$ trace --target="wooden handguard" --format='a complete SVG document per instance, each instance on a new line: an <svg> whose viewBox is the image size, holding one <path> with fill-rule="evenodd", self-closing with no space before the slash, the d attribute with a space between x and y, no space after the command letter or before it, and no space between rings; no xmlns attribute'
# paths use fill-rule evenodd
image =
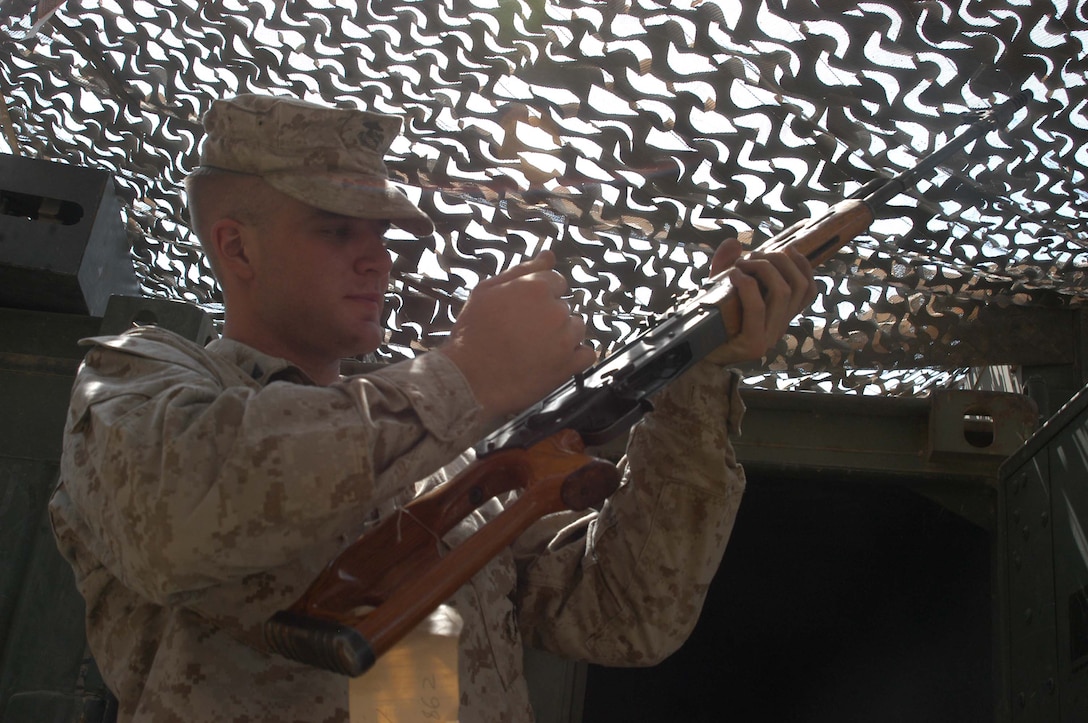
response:
<svg viewBox="0 0 1088 723"><path fill-rule="evenodd" d="M576 432L564 430L527 449L504 449L476 461L454 479L415 500L374 527L340 553L289 609L278 613L265 624L265 638L270 647L288 658L350 676L362 675L382 655L537 520L555 511L584 509L602 503L619 485L619 473L614 465L585 454L584 442ZM489 498L516 489L523 490L513 503L464 542L444 554L440 538Z"/></svg>
<svg viewBox="0 0 1088 723"><path fill-rule="evenodd" d="M784 230L762 244L756 249L755 253L768 253L792 248L802 253L814 268L825 262L847 243L868 228L874 218L874 211L865 201L858 199L846 199L829 208L823 215L802 221ZM741 326L741 305L736 293L729 293L717 301L722 314L724 325L730 336L739 334ZM731 287L726 287L727 291L732 291Z"/></svg>

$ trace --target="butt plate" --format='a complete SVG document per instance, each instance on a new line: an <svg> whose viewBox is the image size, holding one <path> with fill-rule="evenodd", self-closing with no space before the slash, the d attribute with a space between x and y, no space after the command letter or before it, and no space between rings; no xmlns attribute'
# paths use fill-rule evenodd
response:
<svg viewBox="0 0 1088 723"><path fill-rule="evenodd" d="M373 649L361 633L352 628L338 623L301 615L287 611L277 613L265 623L264 634L267 644L279 654L296 661L352 677L360 676L373 665L376 659Z"/></svg>

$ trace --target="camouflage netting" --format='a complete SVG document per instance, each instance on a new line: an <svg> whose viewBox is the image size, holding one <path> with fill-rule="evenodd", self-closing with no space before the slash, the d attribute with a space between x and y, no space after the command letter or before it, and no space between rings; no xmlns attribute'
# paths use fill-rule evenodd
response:
<svg viewBox="0 0 1088 723"><path fill-rule="evenodd" d="M595 339L604 348L630 336L647 314L661 312L693 279L719 239L753 227L762 238L825 208L876 176L898 173L951 137L977 111L1027 89L1033 99L1005 130L990 133L908 194L898 196L872 229L822 267L823 295L768 360L775 373L749 379L762 386L912 395L964 381L953 352L957 324L979 304L1068 307L1084 303L1088 236L1088 4L1083 0L813 2L809 0L693 0L671 3L648 0L406 0L215 2L40 2L0 0L0 89L4 97L0 151L102 168L115 173L133 239L135 260L146 294L188 300L219 314L218 292L186 222L180 183L195 163L200 117L213 98L260 90L399 114L406 118L406 137L394 147L390 168L438 221L438 233L423 244L395 238L396 270L385 355L396 358L440 342L466 291L480 279L549 246L559 252Z"/></svg>

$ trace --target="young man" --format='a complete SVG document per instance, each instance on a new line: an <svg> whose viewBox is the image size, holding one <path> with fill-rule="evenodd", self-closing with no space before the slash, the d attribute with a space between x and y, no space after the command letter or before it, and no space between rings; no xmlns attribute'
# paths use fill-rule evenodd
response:
<svg viewBox="0 0 1088 723"><path fill-rule="evenodd" d="M223 290L226 310L223 337L203 348L151 326L95 340L75 383L66 431L61 481L50 508L60 548L73 565L87 608L88 642L119 703L119 721L347 721L348 679L276 656L262 643L261 624L296 599L328 561L367 527L455 473L466 461L463 452L506 416L528 406L595 359L584 341L584 325L562 298L568 289L549 251L478 284L441 349L367 375L341 378L340 359L374 350L383 341L380 313L391 264L382 236L390 223L423 235L433 228L429 219L388 183L383 155L400 127L396 118L269 97L248 95L214 103L206 117L200 168L187 183L192 222ZM739 245L731 240L716 254L711 271L729 268L743 304L743 332L655 399L655 410L633 431L622 486L598 512L545 517L463 587L450 602L464 620L459 656L462 722L532 720L521 668L522 642L612 666L653 664L677 648L691 630L728 538L744 483L727 438L741 416L736 377L722 365L760 357L815 294L812 270L798 253L739 260ZM499 499L488 502L444 539L454 546L503 509Z"/></svg>

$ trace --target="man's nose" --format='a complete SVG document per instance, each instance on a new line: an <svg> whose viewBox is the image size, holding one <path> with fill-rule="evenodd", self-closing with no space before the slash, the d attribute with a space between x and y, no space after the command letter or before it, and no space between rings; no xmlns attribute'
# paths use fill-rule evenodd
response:
<svg viewBox="0 0 1088 723"><path fill-rule="evenodd" d="M370 271L375 271L382 274L391 272L392 262L391 255L384 242L380 241L361 244L354 261L354 268L356 272L361 274Z"/></svg>

